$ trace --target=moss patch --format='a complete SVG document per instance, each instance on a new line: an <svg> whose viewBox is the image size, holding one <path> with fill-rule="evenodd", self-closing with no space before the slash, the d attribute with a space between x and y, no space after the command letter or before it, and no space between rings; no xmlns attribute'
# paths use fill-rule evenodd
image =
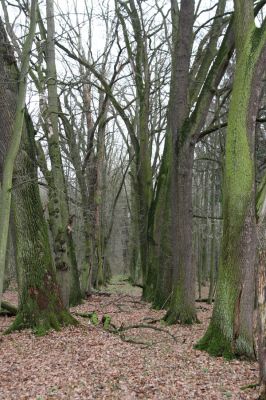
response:
<svg viewBox="0 0 266 400"><path fill-rule="evenodd" d="M208 352L212 356L219 357L223 357L226 359L231 359L235 357L231 344L230 340L226 338L219 328L211 324L205 334L194 347L196 349Z"/></svg>
<svg viewBox="0 0 266 400"><path fill-rule="evenodd" d="M28 318L27 320L24 315L22 311L18 313L16 318L12 324L5 332L5 335L15 331L19 331L24 329L31 328L33 333L39 336L43 336L53 329L54 330L59 331L62 327L72 325L78 325L78 321L67 311L64 310L58 313L46 311L41 313L38 318L39 319L32 320L30 325Z"/></svg>

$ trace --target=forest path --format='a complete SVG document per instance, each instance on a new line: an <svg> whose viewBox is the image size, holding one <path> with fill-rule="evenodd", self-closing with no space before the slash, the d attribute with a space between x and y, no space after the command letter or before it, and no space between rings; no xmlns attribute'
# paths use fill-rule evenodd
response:
<svg viewBox="0 0 266 400"><path fill-rule="evenodd" d="M0 383L0 400L52 400L67 399L71 400L108 399L126 400L141 399L204 399L208 400L237 399L256 399L258 395L257 389L241 389L241 387L258 382L258 364L237 360L229 361L213 357L192 348L206 329L211 313L211 307L204 303L197 303L198 313L201 324L190 326L177 326L165 327L161 322L151 323L163 316L165 312L152 310L148 304L141 301L140 289L131 286L120 278L112 281L106 290L106 295L93 295L81 305L70 310L75 314L97 312L100 322L103 315L111 316L111 322L117 327L139 324L144 325L149 324L160 329L147 328L129 329L117 335L104 330L102 324L94 326L88 318L78 317L81 326L66 328L59 332L53 331L43 337L36 337L29 330L0 337ZM0 317L0 329L1 333L11 323L12 318ZM16 297L14 292L6 292L5 300L14 301Z"/></svg>

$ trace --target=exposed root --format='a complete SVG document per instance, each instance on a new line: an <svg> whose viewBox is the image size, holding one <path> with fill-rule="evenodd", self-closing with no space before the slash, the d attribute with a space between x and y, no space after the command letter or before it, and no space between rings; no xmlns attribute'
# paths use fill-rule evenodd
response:
<svg viewBox="0 0 266 400"><path fill-rule="evenodd" d="M62 327L72 325L78 325L78 321L67 311L64 310L58 313L54 312L42 312L38 317L31 320L24 318L23 312L19 311L14 322L4 333L7 334L25 329L32 329L33 333L39 336L43 336L53 329L59 331Z"/></svg>

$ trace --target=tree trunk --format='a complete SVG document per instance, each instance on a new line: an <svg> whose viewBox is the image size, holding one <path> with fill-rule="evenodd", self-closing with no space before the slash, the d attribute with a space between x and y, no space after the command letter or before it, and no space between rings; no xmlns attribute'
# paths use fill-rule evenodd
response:
<svg viewBox="0 0 266 400"><path fill-rule="evenodd" d="M201 340L196 347L206 350L213 355L222 355L226 357L231 357L236 355L254 358L253 333L253 320L255 281L256 229L255 230L254 144L255 123L260 96L261 80L266 59L266 32L265 25L256 29L253 16L250 21L245 21L244 15L249 15L248 7L253 10L253 1L243 3L235 0L236 29L243 29L237 33L237 61L231 101L229 111L226 147L224 186L223 194L224 198L223 210L224 220L222 248L219 270L216 301L211 321L205 336Z"/></svg>
<svg viewBox="0 0 266 400"><path fill-rule="evenodd" d="M258 247L258 313L258 338L259 336L258 345L259 351L258 351L260 371L260 400L266 400L266 218L264 217L260 223L258 229L259 246ZM265 198L265 204L266 202L266 196Z"/></svg>
<svg viewBox="0 0 266 400"><path fill-rule="evenodd" d="M61 290L62 296L65 306L78 304L81 299L81 295L73 240L71 234L68 230L69 218L69 211L67 201L67 192L59 144L59 126L58 115L59 111L57 89L57 78L55 60L55 53L54 36L55 32L54 21L54 4L53 0L47 0L46 4L47 16L47 49L46 53L47 73L48 105L47 116L49 128L48 137L49 154L51 162L53 187L51 189L52 192L50 198L53 203L53 221L55 262L57 270L58 280Z"/></svg>
<svg viewBox="0 0 266 400"><path fill-rule="evenodd" d="M33 133L31 123L28 116L23 137L23 142L16 163L16 170L14 180L14 205L17 261L22 274L22 285L19 302L19 307L17 316L9 331L18 330L25 328L32 328L36 333L41 335L46 333L50 329L59 329L61 325L76 324L75 320L66 310L62 301L60 291L56 279L56 275L49 241L47 225L44 217L37 180L37 173L35 165L32 161L34 157Z"/></svg>
<svg viewBox="0 0 266 400"><path fill-rule="evenodd" d="M23 46L21 64L21 70L18 77L19 86L17 95L16 110L13 116L15 121L5 121L6 127L8 134L4 134L3 141L6 135L9 135L9 142L3 162L3 166L1 192L1 196L0 201L1 205L0 214L0 257L0 307L1 305L1 301L6 260L6 253L9 227L11 203L11 194L13 173L15 160L19 149L22 133L27 83L27 77L30 60L30 53L35 34L36 22L36 12L37 2L36 0L32 0L31 6L29 31L27 37ZM9 64L15 67L14 55L12 53L8 62L8 45L4 42L2 42L1 67L3 73L2 80L8 73ZM2 102L7 101L9 96L8 93L8 88L3 88L4 95L2 98ZM9 114L9 110L6 109L8 103L3 105L4 109L3 111ZM3 33L2 38L5 39L5 33ZM5 118L5 114L0 117ZM7 83L3 82L4 87ZM12 107L14 104L12 101Z"/></svg>
<svg viewBox="0 0 266 400"><path fill-rule="evenodd" d="M192 143L185 143L178 153L178 158L176 172L173 179L176 179L175 188L176 192L174 195L175 202L174 209L176 216L171 216L178 222L171 227L174 229L172 236L173 261L175 266L173 270L173 294L169 309L165 318L168 323L174 323L178 321L182 323L192 323L197 320L196 316L195 301L195 272L192 260L192 178L193 152L191 148Z"/></svg>
<svg viewBox="0 0 266 400"><path fill-rule="evenodd" d="M214 289L216 277L216 261L216 228L215 221L216 220L212 219L211 224L211 234L210 265L209 291L208 298L208 304L212 304L214 293ZM216 188L215 173L213 169L212 173L211 188L211 215L213 219L215 216L215 208Z"/></svg>
<svg viewBox="0 0 266 400"><path fill-rule="evenodd" d="M172 145L170 135L167 136L162 161L162 163L159 174L157 191L155 200L154 223L153 233L154 245L152 248L153 252L150 252L150 257L153 256L150 262L154 263L153 269L156 276L156 289L154 294L153 303L156 308L165 308L169 306L172 293L172 276L173 272L172 267L171 231L170 185L169 181L171 174L172 150Z"/></svg>
<svg viewBox="0 0 266 400"><path fill-rule="evenodd" d="M256 206L257 209L258 223L257 229L258 233L258 276L257 280L258 284L258 322L258 354L260 370L260 400L266 400L266 174L265 174L260 185L258 192Z"/></svg>
<svg viewBox="0 0 266 400"><path fill-rule="evenodd" d="M14 214L14 243L19 273L19 307L17 316L9 331L17 329L32 328L38 333L42 334L51 328L59 328L62 324L77 323L63 307L56 281L54 266L48 236L47 224L44 218L38 185L38 178L34 154L34 130L27 114L23 118L23 130L19 153L16 160L14 175L12 195L12 203ZM2 96L6 101L1 103L1 116L0 121L4 121L1 134L5 141L3 149L1 142L1 154L5 154L12 135L12 124L14 119L18 94L19 73L15 63L15 59L7 38L2 24L0 22L2 50L0 59L1 75L4 79L1 86Z"/></svg>

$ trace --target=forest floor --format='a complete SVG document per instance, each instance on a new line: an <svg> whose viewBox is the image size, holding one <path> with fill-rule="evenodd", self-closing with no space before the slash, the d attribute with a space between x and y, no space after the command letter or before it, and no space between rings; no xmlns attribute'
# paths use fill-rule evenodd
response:
<svg viewBox="0 0 266 400"><path fill-rule="evenodd" d="M205 303L197 303L198 315L201 323L191 326L165 326L159 321L165 312L152 310L150 305L141 301L140 290L132 287L121 278L115 280L104 290L105 294L92 296L80 306L71 309L72 314L97 312L101 321L102 316L108 314L116 327L126 327L132 325L148 325L148 328L132 328L116 334L105 331L102 324L94 326L88 318L78 317L81 325L63 329L59 332L51 331L47 336L37 337L29 331L18 332L7 335L0 336L0 400L44 400L67 399L71 400L108 399L130 400L137 399L204 399L208 400L233 399L255 399L259 396L257 389L244 387L258 382L258 363L236 360L228 361L222 358L214 358L203 352L193 349L193 346L206 330L211 313L211 307ZM11 324L12 317L0 317L0 330L1 334ZM4 294L5 300L16 303L16 292L9 291Z"/></svg>

